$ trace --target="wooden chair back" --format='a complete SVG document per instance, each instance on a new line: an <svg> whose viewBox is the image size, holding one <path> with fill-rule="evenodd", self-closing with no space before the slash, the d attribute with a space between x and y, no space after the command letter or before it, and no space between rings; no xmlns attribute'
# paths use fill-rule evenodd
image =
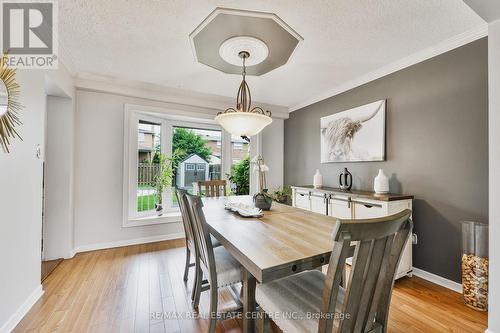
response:
<svg viewBox="0 0 500 333"><path fill-rule="evenodd" d="M200 265L208 279L210 286L217 286L217 281L215 265L215 259L209 230L203 210L203 204L200 196L186 194L186 198L191 215L193 226L194 235L198 246L198 250L200 261Z"/></svg>
<svg viewBox="0 0 500 333"><path fill-rule="evenodd" d="M227 184L226 180L210 180L208 181L200 181L196 184L198 184L199 194L201 195L203 192L203 187L205 187L204 195L207 197L217 197L221 196L221 192L223 197L224 196L226 195L226 190Z"/></svg>
<svg viewBox="0 0 500 333"><path fill-rule="evenodd" d="M320 318L318 333L335 332L339 333L350 332L386 332L387 328L388 313L396 270L406 242L412 229L411 210L407 209L397 214L383 218L360 220L337 220L333 234L334 245L330 260L323 293L321 309L323 314L331 314ZM341 279L346 259L352 255L352 250L351 246L355 246L352 266L342 305L343 318L339 321L339 316L335 317L335 310L341 286Z"/></svg>
<svg viewBox="0 0 500 333"><path fill-rule="evenodd" d="M185 233L187 246L194 251L195 247L195 242L193 228L193 223L187 205L188 207L186 196L188 192L186 190L177 188L176 191L177 200L181 213L182 220Z"/></svg>

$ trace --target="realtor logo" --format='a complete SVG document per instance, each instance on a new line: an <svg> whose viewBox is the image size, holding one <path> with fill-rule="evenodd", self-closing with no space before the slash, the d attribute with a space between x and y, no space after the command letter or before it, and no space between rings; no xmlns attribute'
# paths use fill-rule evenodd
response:
<svg viewBox="0 0 500 333"><path fill-rule="evenodd" d="M8 53L8 65L12 67L25 69L30 68L39 68L44 69L57 67L57 63L56 48L57 44L56 27L57 18L56 4L53 0L41 1L26 1L12 0L10 1L2 1L1 6L2 11L1 15L2 19L2 51L4 55Z"/></svg>

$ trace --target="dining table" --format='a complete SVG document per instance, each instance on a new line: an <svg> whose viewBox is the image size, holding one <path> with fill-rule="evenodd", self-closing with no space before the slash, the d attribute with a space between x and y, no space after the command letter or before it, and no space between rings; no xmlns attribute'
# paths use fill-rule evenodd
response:
<svg viewBox="0 0 500 333"><path fill-rule="evenodd" d="M243 280L243 291L242 295L243 311L243 333L254 332L255 326L256 310L255 291L257 283L265 283L307 270L316 269L328 263L333 247L333 240L332 235L336 218L315 213L275 202L269 211L263 211L261 217L244 217L235 212L225 209L227 202L238 202L251 205L253 200L251 196L208 197L203 199L203 210L210 232L242 266Z"/></svg>

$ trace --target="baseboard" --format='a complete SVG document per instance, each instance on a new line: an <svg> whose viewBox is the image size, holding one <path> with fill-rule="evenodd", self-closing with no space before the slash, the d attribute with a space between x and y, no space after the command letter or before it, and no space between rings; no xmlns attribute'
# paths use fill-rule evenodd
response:
<svg viewBox="0 0 500 333"><path fill-rule="evenodd" d="M492 330L486 329L484 333L494 333Z"/></svg>
<svg viewBox="0 0 500 333"><path fill-rule="evenodd" d="M462 286L461 284L451 280L442 277L428 272L418 268L414 267L413 268L413 274L421 278L439 285L457 292L462 294Z"/></svg>
<svg viewBox="0 0 500 333"><path fill-rule="evenodd" d="M28 297L24 302L7 321L4 325L0 327L0 333L10 333L14 329L43 294L45 292L40 284Z"/></svg>
<svg viewBox="0 0 500 333"><path fill-rule="evenodd" d="M66 254L61 257L62 256L45 256L43 259L43 261L47 261L61 259L70 259L74 257L75 253L74 249L70 250L71 251L66 252Z"/></svg>
<svg viewBox="0 0 500 333"><path fill-rule="evenodd" d="M105 249L127 246L133 245L150 243L154 242L184 238L186 234L182 233L179 233L164 235L145 237L127 240L116 241L114 242L97 243L79 246L74 249L73 255L77 253Z"/></svg>
<svg viewBox="0 0 500 333"><path fill-rule="evenodd" d="M68 254L62 259L70 259L74 257L76 253L75 249L72 249L72 250L68 252Z"/></svg>

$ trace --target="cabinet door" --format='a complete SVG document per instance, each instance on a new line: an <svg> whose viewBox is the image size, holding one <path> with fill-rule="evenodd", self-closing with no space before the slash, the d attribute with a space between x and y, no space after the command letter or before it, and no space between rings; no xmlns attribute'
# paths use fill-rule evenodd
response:
<svg viewBox="0 0 500 333"><path fill-rule="evenodd" d="M411 274L413 262L412 264L412 245L413 247L411 236L412 232L411 231L409 237L403 250L402 256L396 272L396 278L398 278ZM403 200L402 201L390 202L388 205L388 215L395 214L405 209L412 209L412 200Z"/></svg>
<svg viewBox="0 0 500 333"><path fill-rule="evenodd" d="M411 237L409 237L403 250L403 253L396 272L396 278L399 278L406 275L410 272L412 271L412 244Z"/></svg>
<svg viewBox="0 0 500 333"><path fill-rule="evenodd" d="M352 217L352 203L346 201L333 199L329 199L329 206L328 215L342 219L351 219Z"/></svg>
<svg viewBox="0 0 500 333"><path fill-rule="evenodd" d="M312 193L310 197L311 205L311 211L317 213L321 214L326 215L327 209L327 205L325 197L323 194L318 194Z"/></svg>
<svg viewBox="0 0 500 333"><path fill-rule="evenodd" d="M311 210L311 205L309 192L297 190L295 192L295 207L307 210Z"/></svg>

